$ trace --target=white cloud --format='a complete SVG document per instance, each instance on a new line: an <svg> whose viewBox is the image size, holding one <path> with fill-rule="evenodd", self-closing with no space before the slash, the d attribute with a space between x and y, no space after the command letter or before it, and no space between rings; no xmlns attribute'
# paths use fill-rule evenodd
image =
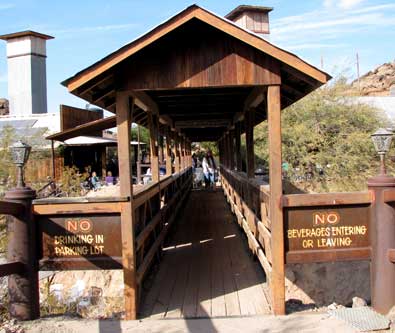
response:
<svg viewBox="0 0 395 333"><path fill-rule="evenodd" d="M336 48L345 47L346 45L347 44L336 43L330 44L332 43L302 43L304 44L299 44L291 45L287 46L287 49L293 51L298 50L315 49L332 48Z"/></svg>
<svg viewBox="0 0 395 333"><path fill-rule="evenodd" d="M344 9L350 9L362 3L365 0L324 0L324 7L328 8L337 7Z"/></svg>
<svg viewBox="0 0 395 333"><path fill-rule="evenodd" d="M51 29L46 33L57 35L70 35L84 33L98 32L115 31L132 29L136 27L137 25L133 23L128 23L130 24L117 24L111 25L93 26L81 27L77 28L63 29Z"/></svg>
<svg viewBox="0 0 395 333"><path fill-rule="evenodd" d="M353 14L359 14L372 12L386 10L390 10L395 8L395 4L384 4L382 5L370 6L363 8L354 10L349 13Z"/></svg>
<svg viewBox="0 0 395 333"><path fill-rule="evenodd" d="M298 15L289 16L271 21L271 40L275 43L280 43L288 47L294 45L296 40L298 45L321 44L327 44L327 41L343 40L353 35L367 33L374 28L379 32L381 28L387 31L392 31L395 24L395 4L384 4L349 10L333 10L326 8L305 13ZM329 2L334 0L326 0Z"/></svg>

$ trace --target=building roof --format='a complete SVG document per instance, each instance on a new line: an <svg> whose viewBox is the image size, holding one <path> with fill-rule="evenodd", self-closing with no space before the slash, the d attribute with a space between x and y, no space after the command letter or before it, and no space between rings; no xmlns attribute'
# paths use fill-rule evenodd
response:
<svg viewBox="0 0 395 333"><path fill-rule="evenodd" d="M54 37L44 34L29 30L26 31L16 32L15 33L0 35L0 39L2 40L6 40L6 41L11 39L29 36L37 37L45 40L54 39Z"/></svg>
<svg viewBox="0 0 395 333"><path fill-rule="evenodd" d="M71 138L64 141L64 143L68 146L82 146L101 145L105 145L110 146L117 145L117 140L112 138L107 138L91 136L80 136L72 138ZM136 141L131 141L130 144L133 145L138 145L139 143ZM145 145L145 143L141 142L140 143L140 145Z"/></svg>
<svg viewBox="0 0 395 333"><path fill-rule="evenodd" d="M43 114L34 114L27 116L12 116L8 115L4 116L0 116L0 133L5 134L4 129L9 127L15 136L15 140L19 139L23 139L33 147L41 147L39 148L47 147L49 143L45 139L46 135L58 132L60 129L60 118L59 113L47 113Z"/></svg>
<svg viewBox="0 0 395 333"><path fill-rule="evenodd" d="M293 68L302 72L310 76L314 79L322 83L328 82L331 76L304 61L295 55L272 44L257 34L249 30L243 28L231 21L196 5L192 5L163 23L159 25L141 37L126 45L121 48L62 82L71 93L79 87L115 66L132 55L156 41L160 38L189 21L193 19L197 19L215 27L232 36L285 63Z"/></svg>
<svg viewBox="0 0 395 333"><path fill-rule="evenodd" d="M245 110L252 107L256 110L254 124L258 124L267 118L267 101L264 96L269 85L280 87L281 109L287 107L327 82L331 77L326 73L302 60L295 55L272 44L259 35L209 11L196 5L192 5L147 33L62 82L71 93L111 112L116 113L117 97L123 92L133 97L134 107L132 121L144 126L148 123L147 110L158 116L161 123L176 129L192 141L215 141L236 122L242 119ZM190 126L179 129L175 124L180 122ZM197 126L196 121L204 120L204 126ZM218 127L219 123L226 125Z"/></svg>

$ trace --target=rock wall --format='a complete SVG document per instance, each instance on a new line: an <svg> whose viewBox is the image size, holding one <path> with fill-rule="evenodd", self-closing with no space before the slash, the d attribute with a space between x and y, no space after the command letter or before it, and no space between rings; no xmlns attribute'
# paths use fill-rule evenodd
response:
<svg viewBox="0 0 395 333"><path fill-rule="evenodd" d="M391 87L395 84L395 62L391 63L386 63L367 73L360 77L359 84L357 79L351 83L352 88L356 94L363 96L389 96Z"/></svg>
<svg viewBox="0 0 395 333"><path fill-rule="evenodd" d="M298 264L288 264L286 267L286 300L295 299L301 300L305 304L314 304L319 307L329 305L334 302L338 304L347 305L352 303L352 298L356 296L360 297L366 300L370 300L370 262L366 261L354 261L352 262L322 263Z"/></svg>

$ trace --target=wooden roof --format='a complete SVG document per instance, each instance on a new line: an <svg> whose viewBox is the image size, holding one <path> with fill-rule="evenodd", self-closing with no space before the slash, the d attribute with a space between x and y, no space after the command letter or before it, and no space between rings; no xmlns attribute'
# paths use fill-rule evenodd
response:
<svg viewBox="0 0 395 333"><path fill-rule="evenodd" d="M274 9L271 7L258 6L246 5L240 5L234 9L224 17L230 20L232 20L244 12L249 11L255 12L268 13L272 11Z"/></svg>
<svg viewBox="0 0 395 333"><path fill-rule="evenodd" d="M126 90L133 93L138 103L136 122L145 126L146 120L143 110L152 109L174 127L178 127L191 139L217 139L220 135L243 109L246 100L254 94L254 87L265 86L269 84L281 84L282 108L292 104L329 80L330 75L310 65L295 55L275 46L258 35L196 5L192 5L144 35L76 74L62 83L72 93L96 105L115 113L115 96L117 91ZM256 123L266 119L266 107L257 103ZM205 123L204 128L195 122L199 119ZM186 127L189 121L191 127Z"/></svg>

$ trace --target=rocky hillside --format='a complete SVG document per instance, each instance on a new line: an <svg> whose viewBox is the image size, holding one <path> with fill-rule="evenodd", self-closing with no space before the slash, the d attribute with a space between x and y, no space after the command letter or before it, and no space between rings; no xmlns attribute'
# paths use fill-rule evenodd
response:
<svg viewBox="0 0 395 333"><path fill-rule="evenodd" d="M367 73L360 78L360 93L358 93L359 87L357 79L351 83L353 92L356 94L364 96L386 96L390 95L390 89L392 85L395 85L395 61L391 63L386 63Z"/></svg>
<svg viewBox="0 0 395 333"><path fill-rule="evenodd" d="M9 114L9 103L7 99L1 98L0 99L0 115L5 115Z"/></svg>

